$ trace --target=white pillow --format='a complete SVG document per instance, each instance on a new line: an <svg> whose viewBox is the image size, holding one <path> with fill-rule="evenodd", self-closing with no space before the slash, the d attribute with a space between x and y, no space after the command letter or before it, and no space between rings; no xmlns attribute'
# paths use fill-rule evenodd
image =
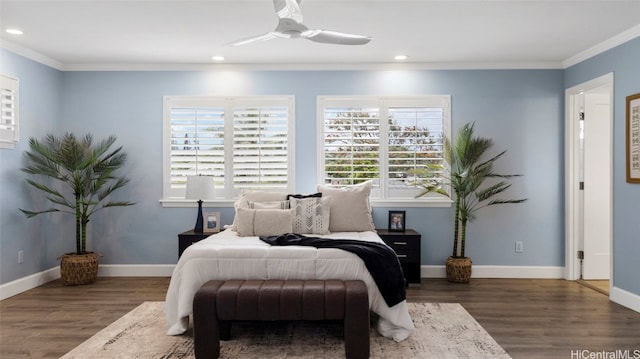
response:
<svg viewBox="0 0 640 359"><path fill-rule="evenodd" d="M330 219L329 228L330 232L350 232L371 231L375 230L371 213L369 198L372 186L372 182L368 181L361 184L351 186L339 187L332 187L324 185L317 185L317 190L323 194L323 197L331 197L330 208Z"/></svg>
<svg viewBox="0 0 640 359"><path fill-rule="evenodd" d="M330 212L331 197L315 197L298 199L292 197L290 200L291 208L293 212L293 233L304 234L329 234Z"/></svg>
<svg viewBox="0 0 640 359"><path fill-rule="evenodd" d="M271 236L284 234L293 232L293 214L291 210L269 209L256 210L254 209L239 208L237 212L237 232L239 236Z"/></svg>
<svg viewBox="0 0 640 359"><path fill-rule="evenodd" d="M233 230L237 230L237 210L240 208L249 208L249 202L255 202L278 201L283 201L287 200L287 194L280 192L258 191L251 191L247 190L242 192L239 199L234 203L234 207L236 212L234 217L234 221L231 228Z"/></svg>

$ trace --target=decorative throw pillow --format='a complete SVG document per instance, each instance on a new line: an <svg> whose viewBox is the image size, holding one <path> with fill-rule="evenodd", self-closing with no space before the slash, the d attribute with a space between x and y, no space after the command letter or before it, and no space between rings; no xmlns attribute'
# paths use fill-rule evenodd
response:
<svg viewBox="0 0 640 359"><path fill-rule="evenodd" d="M290 203L287 199L286 201L275 201L253 202L248 202L250 210L251 209L289 209L290 207Z"/></svg>
<svg viewBox="0 0 640 359"><path fill-rule="evenodd" d="M237 210L240 208L249 208L249 202L281 201L286 201L286 193L279 192L259 191L254 191L246 190L248 191L243 191L238 200L234 203L235 213L234 221L231 228L233 230L237 230Z"/></svg>
<svg viewBox="0 0 640 359"><path fill-rule="evenodd" d="M287 233L293 233L293 214L291 210L270 209L254 210L256 209L239 208L237 211L237 231L239 236L272 236Z"/></svg>
<svg viewBox="0 0 640 359"><path fill-rule="evenodd" d="M329 234L330 212L331 197L327 197L323 198L319 197L310 197L301 199L293 198L290 199L291 207L293 214L293 232L300 234Z"/></svg>
<svg viewBox="0 0 640 359"><path fill-rule="evenodd" d="M348 232L371 231L375 229L372 218L369 198L372 186L372 183L370 181L357 185L341 187L332 187L324 185L318 185L317 190L323 193L323 197L331 197L330 210L330 219L329 228L330 232Z"/></svg>

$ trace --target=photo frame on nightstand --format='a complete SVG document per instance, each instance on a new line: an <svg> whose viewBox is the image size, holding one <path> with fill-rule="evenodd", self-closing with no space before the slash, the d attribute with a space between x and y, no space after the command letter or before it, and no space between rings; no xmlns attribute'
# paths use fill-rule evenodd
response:
<svg viewBox="0 0 640 359"><path fill-rule="evenodd" d="M389 213L388 231L393 232L404 232L406 227L405 225L406 219L406 211L391 210Z"/></svg>
<svg viewBox="0 0 640 359"><path fill-rule="evenodd" d="M219 232L221 227L220 224L220 212L205 212L204 215L204 221L203 232L206 233L215 233Z"/></svg>

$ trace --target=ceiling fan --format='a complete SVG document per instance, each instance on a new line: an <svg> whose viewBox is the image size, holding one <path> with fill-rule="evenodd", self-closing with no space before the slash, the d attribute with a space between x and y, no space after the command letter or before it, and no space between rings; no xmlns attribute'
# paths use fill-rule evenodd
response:
<svg viewBox="0 0 640 359"><path fill-rule="evenodd" d="M303 24L303 17L299 5L302 0L273 0L274 6L279 22L275 30L264 34L234 41L228 44L234 46L238 46L260 41L264 41L279 38L291 39L302 38L321 43L347 45L364 45L371 41L371 37L346 33L316 29L310 29Z"/></svg>

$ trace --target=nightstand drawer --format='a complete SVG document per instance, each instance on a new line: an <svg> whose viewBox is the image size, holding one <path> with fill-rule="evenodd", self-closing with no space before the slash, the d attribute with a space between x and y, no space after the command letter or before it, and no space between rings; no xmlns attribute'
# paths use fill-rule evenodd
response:
<svg viewBox="0 0 640 359"><path fill-rule="evenodd" d="M412 262L420 262L420 251L416 240L410 241L398 239L394 239L392 240L384 240L387 245L393 249L396 253L400 261L403 262L407 261Z"/></svg>

